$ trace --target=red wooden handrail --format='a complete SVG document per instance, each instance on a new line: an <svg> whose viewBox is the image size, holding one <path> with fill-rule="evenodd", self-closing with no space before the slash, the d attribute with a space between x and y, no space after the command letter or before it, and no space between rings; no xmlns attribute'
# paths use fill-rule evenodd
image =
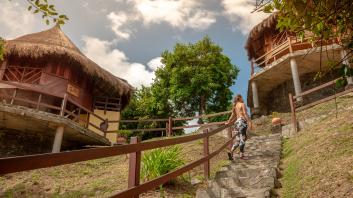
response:
<svg viewBox="0 0 353 198"><path fill-rule="evenodd" d="M22 171L61 165L71 163L79 162L88 160L114 156L130 153L130 160L129 183L129 189L112 196L115 197L138 197L138 195L149 190L151 190L160 185L202 164L205 164L205 175L209 176L209 160L219 153L234 141L235 136L231 138L217 150L210 154L208 152L208 137L230 127L225 125L210 132L206 132L199 134L159 140L149 141L138 143L139 142L137 138L132 138L132 144L105 148L97 148L84 150L56 153L33 155L16 157L0 158L0 175L10 173ZM141 162L141 151L163 147L184 143L204 138L204 157L186 165L178 169L168 173L162 176L139 185L139 173Z"/></svg>
<svg viewBox="0 0 353 198"><path fill-rule="evenodd" d="M337 80L341 79L339 78L336 79L331 81L330 81L321 85L308 90L301 93L295 96L292 97L295 99L296 99L303 96L307 95L313 92L317 91L321 89L335 84Z"/></svg>
<svg viewBox="0 0 353 198"><path fill-rule="evenodd" d="M32 170L36 169L43 168L84 161L125 154L157 148L175 145L188 142L193 141L207 137L211 136L230 126L229 125L224 125L206 134L201 134L187 135L178 137L174 137L166 139L158 140L147 141L136 144L122 145L104 148L97 148L82 150L65 152L57 153L52 153L33 155L22 156L16 157L0 158L0 175L10 173L28 170Z"/></svg>

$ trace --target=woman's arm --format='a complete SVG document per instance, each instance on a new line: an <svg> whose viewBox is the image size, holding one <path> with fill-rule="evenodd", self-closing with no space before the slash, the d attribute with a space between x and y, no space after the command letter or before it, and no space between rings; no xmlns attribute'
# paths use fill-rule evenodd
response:
<svg viewBox="0 0 353 198"><path fill-rule="evenodd" d="M230 117L229 117L228 121L225 122L226 125L230 123L234 122L235 118L236 120L236 115L235 106L233 106L232 112Z"/></svg>

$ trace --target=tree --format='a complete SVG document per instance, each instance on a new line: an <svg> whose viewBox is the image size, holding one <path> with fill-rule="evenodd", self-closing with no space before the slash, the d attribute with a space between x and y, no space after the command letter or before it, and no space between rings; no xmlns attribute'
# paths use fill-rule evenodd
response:
<svg viewBox="0 0 353 198"><path fill-rule="evenodd" d="M210 38L207 36L201 40L194 44L187 44L177 43L172 51L164 51L162 54L162 62L165 66L156 70L156 77L152 86L152 91L160 101L159 108L164 111L168 111L176 116L193 116L197 112L201 114L218 111L226 110L230 103L233 94L229 88L233 85L239 71L237 67L231 64L230 59L222 53L222 48L212 42Z"/></svg>
<svg viewBox="0 0 353 198"><path fill-rule="evenodd" d="M256 10L269 13L278 12L278 19L277 28L281 31L285 29L294 32L299 36L303 38L310 34L312 43L320 43L331 40L333 38L339 38L343 47L348 54L338 63L332 65L332 68L337 68L337 66L341 66L340 70L343 77L352 76L353 74L353 70L346 64L340 64L351 57L353 52L353 33L352 35L353 27L353 5L352 0L257 0Z"/></svg>
<svg viewBox="0 0 353 198"><path fill-rule="evenodd" d="M64 23L70 19L67 16L63 14L59 14L56 10L55 6L52 4L48 3L48 0L24 0L26 1L28 5L27 10L33 13L34 14L42 14L42 18L47 25L49 25L51 20L55 24L60 25L66 24ZM4 46L4 41L0 36L0 61L2 61L6 50Z"/></svg>

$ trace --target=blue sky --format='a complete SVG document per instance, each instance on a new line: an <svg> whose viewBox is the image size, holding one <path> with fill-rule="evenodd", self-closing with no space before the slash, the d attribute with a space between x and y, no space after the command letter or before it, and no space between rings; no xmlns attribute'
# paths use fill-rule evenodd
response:
<svg viewBox="0 0 353 198"><path fill-rule="evenodd" d="M210 36L212 40L224 49L224 53L231 59L232 63L240 67L240 72L234 86L230 89L235 93L240 93L246 98L247 88L250 71L249 64L244 46L249 30L267 16L262 13L250 13L254 9L253 0L147 0L98 0L94 1L78 0L51 1L56 5L59 12L67 15L71 19L62 29L84 54L112 73L127 80L134 86L149 85L154 77L154 70L161 66L160 55L162 51L172 49L176 42L195 42L201 39L206 35ZM21 35L43 30L52 27L44 25L40 17L27 12L25 1L11 1L3 0L0 4L0 36L6 39L14 38Z"/></svg>

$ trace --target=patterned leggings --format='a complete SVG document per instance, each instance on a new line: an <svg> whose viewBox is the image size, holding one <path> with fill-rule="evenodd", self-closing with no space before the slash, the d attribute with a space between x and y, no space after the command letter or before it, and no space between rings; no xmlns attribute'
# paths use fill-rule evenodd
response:
<svg viewBox="0 0 353 198"><path fill-rule="evenodd" d="M242 118L239 118L235 123L235 127L237 131L237 136L236 141L233 145L231 151L232 155L234 151L234 150L238 148L239 146L241 154L242 153L244 153L245 144L246 138L247 124L246 120Z"/></svg>

